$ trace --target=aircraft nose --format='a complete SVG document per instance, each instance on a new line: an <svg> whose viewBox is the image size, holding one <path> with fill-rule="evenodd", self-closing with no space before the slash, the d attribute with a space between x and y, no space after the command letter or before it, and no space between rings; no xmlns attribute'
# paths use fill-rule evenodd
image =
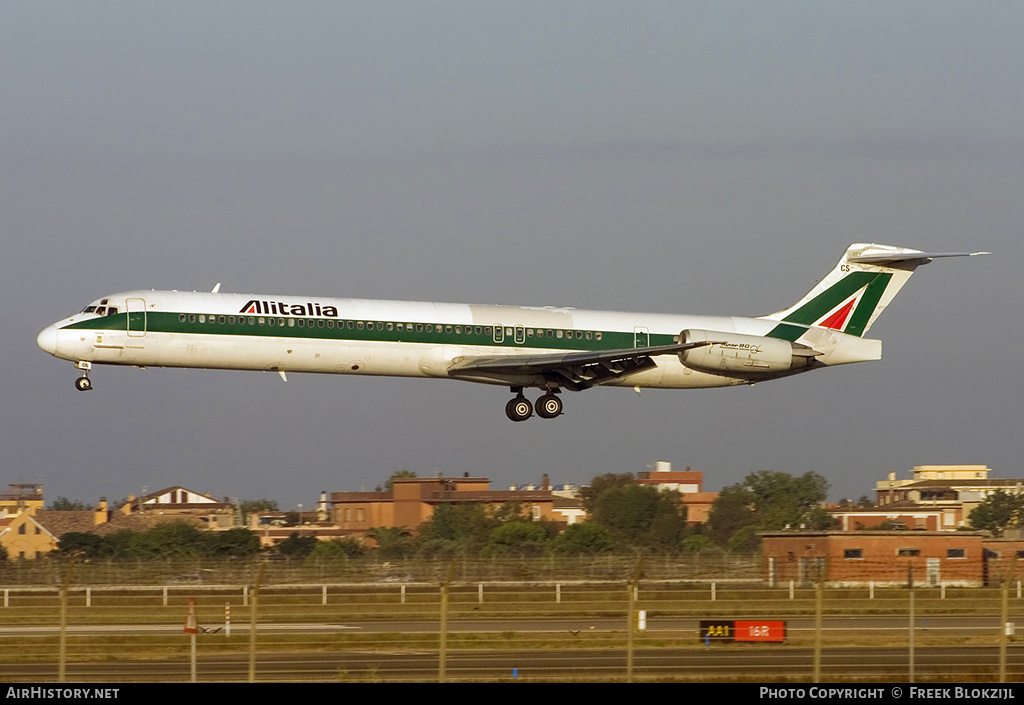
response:
<svg viewBox="0 0 1024 705"><path fill-rule="evenodd" d="M37 337L37 343L40 348L51 355L55 355L57 347L57 329L56 325L50 325L41 331Z"/></svg>

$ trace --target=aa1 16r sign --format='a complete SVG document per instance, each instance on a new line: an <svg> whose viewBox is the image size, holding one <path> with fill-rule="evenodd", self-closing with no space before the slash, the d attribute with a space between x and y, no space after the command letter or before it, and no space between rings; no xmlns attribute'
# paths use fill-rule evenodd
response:
<svg viewBox="0 0 1024 705"><path fill-rule="evenodd" d="M786 638L786 621L748 620L737 621L717 620L702 620L700 624L699 637L702 643L713 641L744 642L784 642Z"/></svg>

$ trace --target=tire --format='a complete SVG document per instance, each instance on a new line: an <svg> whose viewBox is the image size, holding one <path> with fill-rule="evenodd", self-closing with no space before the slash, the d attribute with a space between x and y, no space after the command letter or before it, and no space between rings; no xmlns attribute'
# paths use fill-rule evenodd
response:
<svg viewBox="0 0 1024 705"><path fill-rule="evenodd" d="M562 414L563 406L561 399L556 395L551 392L540 397L536 404L536 411L539 417L547 419L554 418Z"/></svg>
<svg viewBox="0 0 1024 705"><path fill-rule="evenodd" d="M91 380L87 377L83 377L85 376L76 379L75 384L76 388L80 391L88 391L92 389Z"/></svg>
<svg viewBox="0 0 1024 705"><path fill-rule="evenodd" d="M507 417L514 422L519 422L524 421L532 416L533 408L529 400L521 396L517 396L509 401L506 405L505 409Z"/></svg>

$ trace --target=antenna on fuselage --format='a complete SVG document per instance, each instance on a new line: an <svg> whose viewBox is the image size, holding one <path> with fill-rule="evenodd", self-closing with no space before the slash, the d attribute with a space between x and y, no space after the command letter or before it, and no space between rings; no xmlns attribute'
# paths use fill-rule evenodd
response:
<svg viewBox="0 0 1024 705"><path fill-rule="evenodd" d="M211 293L218 293L220 288L221 284L219 281L212 290Z"/></svg>

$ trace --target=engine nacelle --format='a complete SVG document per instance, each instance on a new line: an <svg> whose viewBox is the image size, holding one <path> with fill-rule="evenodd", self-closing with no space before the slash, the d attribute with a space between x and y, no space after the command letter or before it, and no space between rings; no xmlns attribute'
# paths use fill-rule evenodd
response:
<svg viewBox="0 0 1024 705"><path fill-rule="evenodd" d="M685 343L711 341L708 345L688 349L679 354L680 360L688 367L715 373L774 373L804 370L812 365L817 352L805 345L784 340L759 336L694 329L681 331L680 342Z"/></svg>

